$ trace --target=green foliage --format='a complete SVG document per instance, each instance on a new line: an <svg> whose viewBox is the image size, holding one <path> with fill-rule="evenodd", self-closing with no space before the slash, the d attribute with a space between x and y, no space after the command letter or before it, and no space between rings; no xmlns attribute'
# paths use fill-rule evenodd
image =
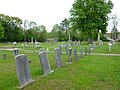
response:
<svg viewBox="0 0 120 90"><path fill-rule="evenodd" d="M4 36L4 27L3 29L1 22L0 25L0 38L3 38Z"/></svg>
<svg viewBox="0 0 120 90"><path fill-rule="evenodd" d="M89 36L87 37L91 39L92 34L94 34L94 32L98 32L99 29L100 31L101 29L102 33L106 33L106 28L108 24L108 16L107 16L110 12L111 14L111 9L113 8L113 4L112 4L111 0L105 1L107 0L76 0L74 4L73 3L73 7L70 11L71 15L71 23L73 30L76 30L77 29L83 32L87 32Z"/></svg>

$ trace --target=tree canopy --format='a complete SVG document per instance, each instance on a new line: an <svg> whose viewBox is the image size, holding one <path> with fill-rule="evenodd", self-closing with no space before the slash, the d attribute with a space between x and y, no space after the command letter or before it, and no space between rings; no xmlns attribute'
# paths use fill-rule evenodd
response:
<svg viewBox="0 0 120 90"><path fill-rule="evenodd" d="M71 17L71 22L70 22L72 26L73 29L76 30L78 29L79 30L83 32L88 33L89 39L91 38L93 37L91 37L93 33L96 34L100 29L102 33L106 33L106 28L108 24L108 14L111 13L111 9L113 8L113 5L111 0L75 0L75 1L71 10L70 9Z"/></svg>

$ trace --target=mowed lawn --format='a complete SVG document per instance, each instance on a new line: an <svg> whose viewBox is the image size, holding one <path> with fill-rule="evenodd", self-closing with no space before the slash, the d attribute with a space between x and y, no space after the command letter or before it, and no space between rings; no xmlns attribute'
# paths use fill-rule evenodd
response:
<svg viewBox="0 0 120 90"><path fill-rule="evenodd" d="M36 81L22 90L120 90L120 56L103 56L91 55L85 56L82 58L81 59L79 54L78 56L78 60L76 63L73 56L73 63L71 64L66 64L68 57L66 54L62 54L61 56L63 64L64 65L60 68L56 68L56 64L54 56L54 53L48 53L48 57L51 67L54 71L54 72L46 76L42 76L42 70L40 64L39 58L38 56L38 52L32 52L20 51L20 54L26 54L29 60L30 59L31 59L30 68L32 79ZM14 57L11 53L11 51L0 50L1 55L0 58L0 90L18 90L18 81L16 73L16 68L14 62ZM2 59L2 52L6 53L7 57L6 61Z"/></svg>

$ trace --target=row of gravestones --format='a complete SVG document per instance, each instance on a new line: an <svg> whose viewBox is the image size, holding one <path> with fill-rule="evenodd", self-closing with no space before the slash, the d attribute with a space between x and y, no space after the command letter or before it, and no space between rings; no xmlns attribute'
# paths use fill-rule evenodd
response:
<svg viewBox="0 0 120 90"><path fill-rule="evenodd" d="M16 55L15 58L16 71L17 73L19 84L19 88L21 89L26 86L32 83L33 82L35 81L33 79L32 81L31 73L30 75L29 61L26 56L27 55L22 54L20 55ZM51 69L48 58L47 53L46 51L43 51L39 53L39 57L42 69L44 76L48 75L50 73L54 71L52 70ZM62 49L59 45L59 48L56 48L54 49L56 62L57 67L61 67L62 66L62 62L61 57ZM72 48L69 48L68 54L69 56L67 64L68 63L72 63ZM75 47L74 50L74 59L77 60L77 51ZM80 52L81 58L82 56L82 49L81 47ZM87 51L89 50L85 49L85 54L86 56L88 52ZM15 50L14 53L16 53Z"/></svg>

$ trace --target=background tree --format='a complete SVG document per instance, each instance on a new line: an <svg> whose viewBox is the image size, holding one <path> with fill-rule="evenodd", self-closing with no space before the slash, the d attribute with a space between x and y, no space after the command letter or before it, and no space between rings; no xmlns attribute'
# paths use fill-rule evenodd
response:
<svg viewBox="0 0 120 90"><path fill-rule="evenodd" d="M81 31L82 32L87 33L88 37L88 42L91 43L92 43L92 38L94 33L95 35L100 29L102 33L102 34L106 33L106 28L108 24L108 14L111 13L111 9L113 8L113 5L111 0L106 0L108 1L104 0L76 0L74 4L73 5L72 9L70 10L71 16L71 24L73 28L73 30L76 30L77 29Z"/></svg>

